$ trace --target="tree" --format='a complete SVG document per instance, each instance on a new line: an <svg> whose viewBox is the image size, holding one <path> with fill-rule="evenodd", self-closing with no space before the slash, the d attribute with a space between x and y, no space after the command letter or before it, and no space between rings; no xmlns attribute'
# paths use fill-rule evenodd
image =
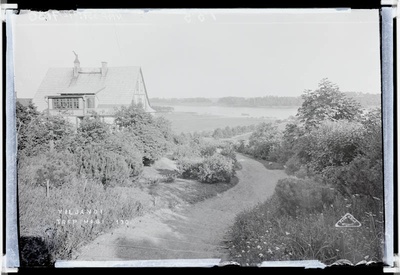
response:
<svg viewBox="0 0 400 275"><path fill-rule="evenodd" d="M302 105L298 110L297 115L304 124L306 129L309 129L320 124L322 121L329 120L333 121L346 119L347 120L353 120L361 114L361 106L354 100L346 97L344 93L340 92L338 86L334 84L325 78L319 84L319 88L314 91L307 90L302 96L303 101Z"/></svg>
<svg viewBox="0 0 400 275"><path fill-rule="evenodd" d="M131 105L128 107L122 107L116 111L115 124L119 127L121 131L125 131L131 135L131 139L139 150L143 155L143 164L148 165L161 157L165 154L172 139L170 125L167 125L166 120L162 119L154 119L152 115L146 112L141 108L135 105Z"/></svg>
<svg viewBox="0 0 400 275"><path fill-rule="evenodd" d="M25 106L18 102L16 104L16 127L18 143L18 150L20 151L27 147L27 143L30 142L31 137L29 136L29 132L28 130L32 122L32 121L36 121L37 117L39 116L39 112L37 111L36 106L32 103L30 102L28 106Z"/></svg>
<svg viewBox="0 0 400 275"><path fill-rule="evenodd" d="M93 142L98 143L103 140L107 138L110 134L109 126L104 122L101 121L100 118L96 116L92 118L86 117L82 120L77 130L78 138L81 141L82 145Z"/></svg>
<svg viewBox="0 0 400 275"><path fill-rule="evenodd" d="M281 133L278 131L277 126L270 123L262 123L257 126L256 130L252 133L249 139L249 145L250 149L255 157L261 158L267 160L268 160L272 152L277 149L280 143L281 137Z"/></svg>
<svg viewBox="0 0 400 275"><path fill-rule="evenodd" d="M23 154L27 156L32 156L49 150L53 148L59 151L65 150L69 147L70 141L73 137L73 132L72 125L65 118L60 115L53 116L45 113L38 113L35 106L31 103L27 108L18 103L17 106L17 124L18 146L18 154Z"/></svg>

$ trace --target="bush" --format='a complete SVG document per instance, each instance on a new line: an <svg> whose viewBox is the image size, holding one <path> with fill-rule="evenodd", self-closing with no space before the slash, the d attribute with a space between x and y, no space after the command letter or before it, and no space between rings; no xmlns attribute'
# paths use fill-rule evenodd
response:
<svg viewBox="0 0 400 275"><path fill-rule="evenodd" d="M106 190L99 184L90 180L70 178L68 182L50 192L50 197L46 197L45 188L18 182L21 244L21 264L31 266L35 264L52 264L56 259L69 260L79 246L92 241L95 237L108 231L112 228L118 226L117 220L129 220L143 214L143 206L150 203L150 196L133 187L114 187ZM64 210L74 211L83 209L96 209L97 213L78 215L65 214ZM62 220L66 221L75 219L79 222L75 224L60 224ZM42 247L32 246L33 242ZM84 220L93 221L85 224ZM39 259L49 259L44 262ZM51 255L43 255L47 252Z"/></svg>
<svg viewBox="0 0 400 275"><path fill-rule="evenodd" d="M195 158L200 157L200 152L197 147L193 147L187 144L183 144L185 145L179 145L175 146L172 155L172 159L175 160L181 160L185 158Z"/></svg>
<svg viewBox="0 0 400 275"><path fill-rule="evenodd" d="M179 161L177 167L180 174L183 178L190 179L197 179L199 178L200 168L201 164L202 166L202 159L200 158L195 159L191 158L185 158L180 160Z"/></svg>
<svg viewBox="0 0 400 275"><path fill-rule="evenodd" d="M235 148L233 144L231 143L226 143L223 147L221 151L220 150L220 154L232 160L236 163L237 161Z"/></svg>
<svg viewBox="0 0 400 275"><path fill-rule="evenodd" d="M90 179L98 180L105 186L116 185L123 185L129 183L133 179L140 174L142 167L142 162L141 155L136 151L131 152L128 154L122 154L104 147L96 146L87 146L79 152L78 165L79 169L79 173Z"/></svg>
<svg viewBox="0 0 400 275"><path fill-rule="evenodd" d="M329 167L323 171L323 177L326 182L336 187L341 194L347 197L355 194L368 196L373 201L377 198L383 201L383 170L382 161L374 162L363 156L356 157L349 165L338 167Z"/></svg>
<svg viewBox="0 0 400 275"><path fill-rule="evenodd" d="M213 155L217 152L218 145L213 143L208 142L206 143L201 144L200 149L200 155L203 157L209 157Z"/></svg>
<svg viewBox="0 0 400 275"><path fill-rule="evenodd" d="M80 123L79 127L77 129L77 140L79 140L81 145L96 143L98 143L104 140L109 137L110 133L109 125L101 121L99 117L85 117Z"/></svg>
<svg viewBox="0 0 400 275"><path fill-rule="evenodd" d="M286 162L285 167L285 172L289 175L294 175L302 166L302 165L299 158L295 155L296 156L293 156Z"/></svg>
<svg viewBox="0 0 400 275"><path fill-rule="evenodd" d="M281 205L277 196L273 196L264 203L250 210L243 212L236 217L235 222L229 234L231 241L227 244L232 259L244 265L254 265L263 261L319 260L328 265L340 259L348 259L354 264L363 260L381 262L383 254L382 246L384 238L383 223L383 218L378 218L380 212L365 212L366 206L371 201L360 196L349 200L341 196L337 196L329 207L325 208L322 212L302 213L295 217L288 215L282 215ZM346 212L351 212L355 218L361 222L362 226L358 228L335 228L335 224Z"/></svg>
<svg viewBox="0 0 400 275"><path fill-rule="evenodd" d="M178 165L178 169L180 173L183 178L194 179L198 180L205 183L229 182L235 173L234 168L234 161L217 153L209 157L194 159L184 159L180 161Z"/></svg>
<svg viewBox="0 0 400 275"><path fill-rule="evenodd" d="M75 177L78 171L75 158L71 153L63 151L64 152L58 152L55 151L51 152L47 152L41 155L30 157L24 157L19 161L18 180L21 182L32 184L39 186L45 186L48 179L51 187L58 187L69 181L71 177Z"/></svg>
<svg viewBox="0 0 400 275"><path fill-rule="evenodd" d="M73 127L65 118L60 115L55 115L55 116L44 114L38 114L40 115L30 117L29 123L25 124L20 123L20 128L18 134L18 155L35 156L54 149L58 151L64 151L69 149L71 142L74 138ZM17 117L17 121L23 118ZM21 117L24 113L20 113Z"/></svg>
<svg viewBox="0 0 400 275"><path fill-rule="evenodd" d="M127 107L122 107L116 111L115 123L119 128L119 130L129 134L133 144L134 143L143 156L143 162L145 165L149 165L161 157L165 155L169 146L172 142L172 137L169 123L163 119L154 119L151 114L147 113L141 108L134 105Z"/></svg>
<svg viewBox="0 0 400 275"><path fill-rule="evenodd" d="M225 182L229 182L234 175L234 162L230 159L219 154L215 154L207 158L206 157L199 167L199 171L198 178L201 182L210 183Z"/></svg>
<svg viewBox="0 0 400 275"><path fill-rule="evenodd" d="M286 178L278 181L278 183L275 189L275 193L278 199L282 212L294 217L300 213L306 213L321 212L324 208L332 203L334 199L334 193L330 187L315 182L309 179L306 180L294 178Z"/></svg>

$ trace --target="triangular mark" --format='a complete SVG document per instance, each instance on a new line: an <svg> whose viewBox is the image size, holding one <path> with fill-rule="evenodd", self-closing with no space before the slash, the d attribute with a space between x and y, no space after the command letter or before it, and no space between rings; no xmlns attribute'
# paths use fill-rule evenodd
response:
<svg viewBox="0 0 400 275"><path fill-rule="evenodd" d="M360 227L361 225L361 224L358 220L354 218L354 216L349 213L346 213L335 225L335 227Z"/></svg>

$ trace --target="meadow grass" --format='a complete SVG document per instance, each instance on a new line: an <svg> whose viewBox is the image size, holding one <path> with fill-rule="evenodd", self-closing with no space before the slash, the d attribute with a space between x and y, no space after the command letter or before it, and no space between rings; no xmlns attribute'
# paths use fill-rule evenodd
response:
<svg viewBox="0 0 400 275"><path fill-rule="evenodd" d="M322 212L302 213L296 216L285 215L281 213L279 199L275 195L265 202L238 215L229 233L229 240L227 244L232 260L236 261L243 265L254 265L264 261L299 260L319 260L326 264L331 264L340 259L346 259L355 264L361 261L382 261L383 251L383 215L381 210L375 213L365 211L365 205L371 202L366 198L354 197L350 200L342 197L337 197L332 205L325 208ZM335 227L336 222L348 212L352 213L361 223L362 227L347 227L341 228Z"/></svg>
<svg viewBox="0 0 400 275"><path fill-rule="evenodd" d="M206 183L194 182L192 186L194 189L194 191L188 194L187 194L182 198L187 202L193 204L197 203L216 196L228 190L236 185L239 181L239 179L235 176L233 177L232 177L229 183L224 183L224 182L209 184L211 183Z"/></svg>
<svg viewBox="0 0 400 275"><path fill-rule="evenodd" d="M126 221L143 214L150 203L150 196L134 187L112 187L105 189L101 184L80 179L74 179L59 188L51 188L47 198L46 188L27 184L19 184L19 206L21 243L20 244L22 266L43 265L52 265L56 259L69 260L78 247L91 241L99 235L104 233Z"/></svg>

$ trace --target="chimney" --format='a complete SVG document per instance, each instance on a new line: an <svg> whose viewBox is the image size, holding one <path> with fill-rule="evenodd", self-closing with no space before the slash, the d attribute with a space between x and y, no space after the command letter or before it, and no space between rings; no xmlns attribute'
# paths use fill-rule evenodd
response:
<svg viewBox="0 0 400 275"><path fill-rule="evenodd" d="M80 62L78 58L78 55L74 52L76 58L75 58L74 62L74 66L73 73L74 77L77 77L79 73L81 68L80 67Z"/></svg>
<svg viewBox="0 0 400 275"><path fill-rule="evenodd" d="M107 66L107 62L101 62L102 65L101 70L101 75L104 76L106 75L108 69Z"/></svg>

